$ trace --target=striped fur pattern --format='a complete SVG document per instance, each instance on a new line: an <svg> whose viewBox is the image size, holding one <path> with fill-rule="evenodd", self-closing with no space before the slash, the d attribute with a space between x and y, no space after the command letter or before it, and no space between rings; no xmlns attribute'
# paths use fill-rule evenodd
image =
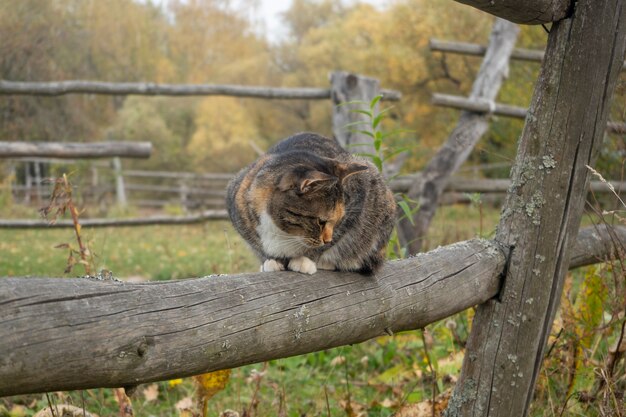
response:
<svg viewBox="0 0 626 417"><path fill-rule="evenodd" d="M374 272L384 261L386 249L394 224L396 204L392 193L374 165L345 151L336 141L313 133L300 133L281 141L256 161L238 173L227 188L227 208L233 224L261 261L261 271L278 271L287 269L311 274L320 269L355 271L366 274Z"/></svg>

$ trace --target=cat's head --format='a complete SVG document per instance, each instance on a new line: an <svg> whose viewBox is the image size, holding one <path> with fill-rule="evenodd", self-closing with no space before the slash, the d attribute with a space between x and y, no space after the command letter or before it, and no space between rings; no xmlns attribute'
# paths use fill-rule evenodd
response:
<svg viewBox="0 0 626 417"><path fill-rule="evenodd" d="M278 228L290 235L302 237L304 243L310 247L316 247L331 243L333 236L334 228L340 223L345 213L345 205L343 195L343 183L353 175L368 169L368 165L356 162L341 162L333 159L323 158L296 161L291 161L279 167L275 174L274 189L268 205L268 213Z"/></svg>

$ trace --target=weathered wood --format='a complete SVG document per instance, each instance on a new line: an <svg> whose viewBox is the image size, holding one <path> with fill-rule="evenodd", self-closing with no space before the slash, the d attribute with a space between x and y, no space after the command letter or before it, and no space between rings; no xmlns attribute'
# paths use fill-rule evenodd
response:
<svg viewBox="0 0 626 417"><path fill-rule="evenodd" d="M371 121L366 115L354 111L361 110L369 111L369 104L379 93L380 87L377 79L362 76L342 71L332 72L330 79L332 95L333 109L332 121L333 127L333 134L337 141L346 149L353 153L368 154L372 155L376 154L373 144L373 139L368 136L358 132L358 130L369 130ZM378 112L378 104L373 111Z"/></svg>
<svg viewBox="0 0 626 417"><path fill-rule="evenodd" d="M222 181L226 183L231 180L234 176L233 174L225 173L205 173L183 172L160 171L142 170L124 170L124 175L127 177L137 177L160 178L185 179L196 179L209 180Z"/></svg>
<svg viewBox="0 0 626 417"><path fill-rule="evenodd" d="M149 184L139 184L131 183L129 184L125 184L125 189L131 191L150 191L158 193L171 193L180 194L183 186L173 186ZM213 190L206 187L199 188L195 187L184 186L186 195L192 194L202 196L222 197L225 201L226 193L225 185Z"/></svg>
<svg viewBox="0 0 626 417"><path fill-rule="evenodd" d="M356 343L393 332L419 328L493 297L498 291L500 274L505 264L505 253L487 241L473 240L452 245L406 260L387 263L374 277L350 273L319 272L312 276L290 272L250 274L136 284L88 279L0 278L0 396L36 392L122 386L186 376Z"/></svg>
<svg viewBox="0 0 626 417"><path fill-rule="evenodd" d="M0 142L0 158L33 157L70 158L81 158L85 159L118 157L131 158L146 158L150 157L152 150L152 144L149 142L126 142L120 141L88 143L37 142L3 142Z"/></svg>
<svg viewBox="0 0 626 417"><path fill-rule="evenodd" d="M463 42L451 41L447 41L436 39L429 39L429 47L430 51L447 52L475 56L484 56L488 46L478 44ZM534 50L519 48L514 48L511 53L510 59L534 62L541 62L546 51L540 50Z"/></svg>
<svg viewBox="0 0 626 417"><path fill-rule="evenodd" d="M34 95L55 96L69 94L135 95L191 96L208 96L213 95L273 99L331 99L331 90L326 88L290 88L232 85L196 84L167 84L145 83L123 83L77 80L73 80L53 82L24 82L0 80L0 95ZM382 90L385 96L384 100L400 100L401 96L399 92L391 90Z"/></svg>
<svg viewBox="0 0 626 417"><path fill-rule="evenodd" d="M81 228L125 227L136 226L163 225L180 225L201 223L212 220L226 220L228 217L226 210L207 210L202 213L197 215L181 216L166 216L166 215L137 218L117 219L80 219ZM0 229L22 229L45 228L73 228L75 224L70 220L59 220L54 223L50 223L44 220L26 220L0 219Z"/></svg>
<svg viewBox="0 0 626 417"><path fill-rule="evenodd" d="M122 164L120 158L117 157L112 159L112 165L115 181L116 199L118 206L123 207L127 207L128 201L126 194L125 182L122 170Z"/></svg>
<svg viewBox="0 0 626 417"><path fill-rule="evenodd" d="M0 278L0 352L12 352L0 357L0 396L44 391L121 386L194 374L355 343L390 332L421 327L497 295L506 255L488 242L474 240L445 247L408 260L391 262L375 277L324 272L311 276L290 273L219 276L199 279L137 284L88 279ZM596 263L611 256L610 250L626 246L626 228L597 232L595 227L582 230L573 252L571 267Z"/></svg>
<svg viewBox="0 0 626 417"><path fill-rule="evenodd" d="M466 4L509 21L521 24L543 24L558 21L565 18L570 14L574 3L569 0L529 0L525 1L513 0L455 0L461 3Z"/></svg>
<svg viewBox="0 0 626 417"><path fill-rule="evenodd" d="M626 259L626 227L620 226L597 225L584 228L578 234L575 245L572 251L569 265L570 269L582 266L589 265L602 261L620 259Z"/></svg>
<svg viewBox="0 0 626 417"><path fill-rule="evenodd" d="M485 100L478 100L454 95L434 93L432 97L432 105L454 108L473 112L484 113L508 117L524 119L527 115L528 109L522 107L503 104ZM626 133L626 124L614 122L607 122L607 132L612 133L622 134Z"/></svg>
<svg viewBox="0 0 626 417"><path fill-rule="evenodd" d="M475 145L488 128L488 115L464 111L461 115L456 127L443 145L429 162L407 193L410 198L419 202L419 208L414 214L412 219L404 218L399 222L398 235L403 245L408 248L409 253L416 253L420 251L425 236L435 212L447 181L468 157ZM501 19L496 19L493 28L487 53L474 83L470 97L476 100L493 101L508 71L509 58L517 37L519 29L516 25Z"/></svg>
<svg viewBox="0 0 626 417"><path fill-rule="evenodd" d="M444 185L444 191L449 192L482 193L506 193L509 189L512 182L508 179L466 179L453 177ZM408 175L396 178L390 182L390 188L395 192L406 192L415 181L417 175ZM606 184L600 181L591 181L589 185L589 190L595 193L613 193ZM609 181L617 193L621 194L626 193L626 182Z"/></svg>
<svg viewBox="0 0 626 417"><path fill-rule="evenodd" d="M446 41L435 39L430 39L429 44L429 48L433 51L444 52L448 52L473 56L484 56L487 46L472 43L451 41ZM546 51L541 50L535 50L520 48L516 48L512 50L511 59L514 60L535 62L542 62ZM622 66L622 70L626 69L626 61Z"/></svg>
<svg viewBox="0 0 626 417"><path fill-rule="evenodd" d="M461 96L447 94L435 93L432 96L431 103L436 106L448 107L472 112L488 114L524 119L527 113L527 109L523 107L508 105L496 102L492 100L478 99L474 99Z"/></svg>
<svg viewBox="0 0 626 417"><path fill-rule="evenodd" d="M589 172L585 165L592 165L601 146L610 106L610 102L623 61L626 42L626 6L623 0L578 0L573 18L553 24L548 39L547 51L534 92L526 124L522 133L512 177L513 187L507 198L495 240L508 247L513 247L502 289L497 300L490 301L478 307L473 323L460 378L449 404L448 416L524 416L528 413L545 348L562 292L563 280L570 261L571 251L582 214Z"/></svg>

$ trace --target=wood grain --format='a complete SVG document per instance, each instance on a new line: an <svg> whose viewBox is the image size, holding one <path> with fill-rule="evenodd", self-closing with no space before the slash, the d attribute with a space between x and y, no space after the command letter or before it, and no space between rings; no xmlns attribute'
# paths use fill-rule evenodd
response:
<svg viewBox="0 0 626 417"><path fill-rule="evenodd" d="M505 265L505 253L488 241L472 240L441 248L406 260L387 263L376 276L366 276L350 273L319 272L311 276L292 272L247 274L136 284L94 279L0 278L0 396L36 392L122 386L186 376L356 343L393 332L419 328L491 298L498 292L500 275Z"/></svg>

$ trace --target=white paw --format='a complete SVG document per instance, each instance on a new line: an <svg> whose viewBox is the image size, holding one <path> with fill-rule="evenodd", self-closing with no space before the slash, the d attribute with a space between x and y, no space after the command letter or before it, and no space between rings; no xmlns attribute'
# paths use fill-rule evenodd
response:
<svg viewBox="0 0 626 417"><path fill-rule="evenodd" d="M316 264L310 259L306 257L302 256L300 257L294 258L290 260L288 265L288 269L293 271L298 272L309 274L313 274L317 271Z"/></svg>
<svg viewBox="0 0 626 417"><path fill-rule="evenodd" d="M274 259L266 259L260 268L261 272L270 272L283 271L285 270L284 265L280 262L279 262Z"/></svg>

